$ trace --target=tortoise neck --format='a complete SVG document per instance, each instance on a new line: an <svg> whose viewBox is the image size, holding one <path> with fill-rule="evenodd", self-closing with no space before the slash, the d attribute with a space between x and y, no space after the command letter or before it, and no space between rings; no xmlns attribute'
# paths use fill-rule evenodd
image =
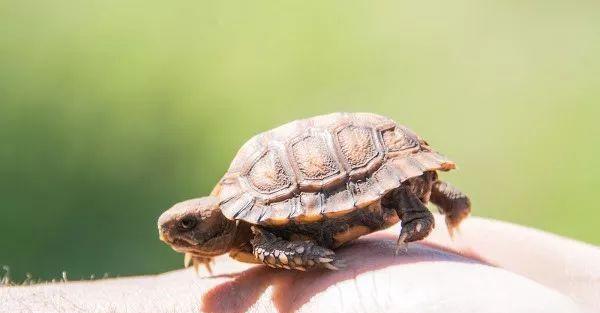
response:
<svg viewBox="0 0 600 313"><path fill-rule="evenodd" d="M244 246L249 242L252 237L253 236L250 228L251 226L247 223L243 221L232 221L230 222L236 223L235 235L231 246L233 248L239 248Z"/></svg>

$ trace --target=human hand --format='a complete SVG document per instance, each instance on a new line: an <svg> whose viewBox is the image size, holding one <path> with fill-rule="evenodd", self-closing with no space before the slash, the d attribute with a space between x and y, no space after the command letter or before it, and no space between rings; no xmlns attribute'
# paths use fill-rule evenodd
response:
<svg viewBox="0 0 600 313"><path fill-rule="evenodd" d="M0 288L0 312L6 312L270 312L505 312L581 312L600 310L600 249L592 246L528 228L502 222L472 217L461 224L461 231L453 242L447 235L443 219L436 215L436 229L425 241L411 244L407 253L395 256L393 252L398 231L397 227L367 236L336 252L348 263L345 269L338 271L321 270L306 272L279 270L236 262L224 256L216 259L214 277L202 271L197 275L190 269L171 272L160 275L102 280L98 281L49 284L21 287Z"/></svg>

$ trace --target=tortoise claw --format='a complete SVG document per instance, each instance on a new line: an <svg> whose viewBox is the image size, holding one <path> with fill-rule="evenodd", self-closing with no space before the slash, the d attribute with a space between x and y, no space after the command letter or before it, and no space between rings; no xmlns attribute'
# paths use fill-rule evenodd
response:
<svg viewBox="0 0 600 313"><path fill-rule="evenodd" d="M205 267L210 275L213 275L213 271L211 265L212 262L208 261L210 262L203 263Z"/></svg>
<svg viewBox="0 0 600 313"><path fill-rule="evenodd" d="M200 265L203 265L206 269L210 275L213 275L212 266L213 260L212 258L202 257L196 257L192 256L192 261L194 269L197 273L198 273ZM187 255L186 253L186 257L187 259Z"/></svg>
<svg viewBox="0 0 600 313"><path fill-rule="evenodd" d="M408 234L406 233L401 233L398 239L396 244L395 255L398 255L401 250L404 254L405 253L408 251L408 243L406 243L406 238L407 240Z"/></svg>
<svg viewBox="0 0 600 313"><path fill-rule="evenodd" d="M339 270L339 267L337 267L333 265L330 263L323 263L322 265L326 268L332 270Z"/></svg>
<svg viewBox="0 0 600 313"><path fill-rule="evenodd" d="M447 216L446 216L445 220L448 232L451 239L454 240L458 234L459 236L460 232L461 234L460 223L458 223Z"/></svg>
<svg viewBox="0 0 600 313"><path fill-rule="evenodd" d="M192 254L188 253L185 253L184 260L184 267L186 268L190 266L192 264L193 258Z"/></svg>
<svg viewBox="0 0 600 313"><path fill-rule="evenodd" d="M346 263L341 259L336 259L326 263L322 263L322 266L328 269L333 270L337 270L342 269L346 267Z"/></svg>
<svg viewBox="0 0 600 313"><path fill-rule="evenodd" d="M256 235L251 241L253 248L253 253L256 258L270 267L274 267L304 271L312 268L323 267L334 270L341 269L343 265L332 250L322 247L311 241L288 241L278 237L266 230L254 226L252 230Z"/></svg>

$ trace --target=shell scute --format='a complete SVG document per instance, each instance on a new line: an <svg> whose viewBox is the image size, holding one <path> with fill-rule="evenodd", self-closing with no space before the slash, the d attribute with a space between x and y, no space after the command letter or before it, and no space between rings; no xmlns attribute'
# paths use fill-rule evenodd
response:
<svg viewBox="0 0 600 313"><path fill-rule="evenodd" d="M321 193L304 192L300 194L300 205L302 208L302 213L298 216L299 220L309 222L321 220L323 216L321 212L323 203L323 197Z"/></svg>
<svg viewBox="0 0 600 313"><path fill-rule="evenodd" d="M341 186L335 190L328 192L324 195L325 201L322 211L326 216L331 217L345 213L354 210L354 204L355 202L351 192L347 188L346 186Z"/></svg>
<svg viewBox="0 0 600 313"><path fill-rule="evenodd" d="M409 153L413 151L418 150L419 146L418 139L413 137L410 133L406 132L402 127L396 126L392 127L381 131L381 135L383 139L384 145L388 153L397 153L401 152L405 153Z"/></svg>
<svg viewBox="0 0 600 313"><path fill-rule="evenodd" d="M349 166L352 170L364 167L366 165L380 154L372 129L365 127L360 127L352 125L348 125L337 132L337 138L341 153Z"/></svg>
<svg viewBox="0 0 600 313"><path fill-rule="evenodd" d="M370 179L363 180L359 180L355 182L348 182L348 188L350 191L354 200L354 206L357 208L362 208L367 206L377 200L380 199L379 188L375 187L374 181Z"/></svg>
<svg viewBox="0 0 600 313"><path fill-rule="evenodd" d="M327 179L336 175L340 175L343 170L336 157L329 146L324 134L313 132L308 132L300 136L290 144L289 154L293 161L292 164L296 168L299 178L299 183L301 187L308 186L314 186L319 187L324 184Z"/></svg>
<svg viewBox="0 0 600 313"><path fill-rule="evenodd" d="M408 129L383 116L367 113L335 113L292 122L253 137L241 148L213 195L219 197L221 210L227 218L242 220L254 224L283 225L292 220L299 222L317 221L324 217L333 217L343 215L358 209L365 209L406 180L432 170L449 170L455 167L454 163L429 148L428 144Z"/></svg>
<svg viewBox="0 0 600 313"><path fill-rule="evenodd" d="M249 169L246 176L252 187L261 193L270 194L290 187L292 183L292 175L286 170L280 157L274 149L267 150L255 160Z"/></svg>
<svg viewBox="0 0 600 313"><path fill-rule="evenodd" d="M372 179L376 181L378 186L382 192L396 188L400 185L400 179L394 170L389 164L384 164L376 170L372 175Z"/></svg>

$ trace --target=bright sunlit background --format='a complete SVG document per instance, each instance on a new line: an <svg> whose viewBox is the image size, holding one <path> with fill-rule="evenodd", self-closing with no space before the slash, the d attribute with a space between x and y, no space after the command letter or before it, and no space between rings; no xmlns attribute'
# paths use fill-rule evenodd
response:
<svg viewBox="0 0 600 313"><path fill-rule="evenodd" d="M158 240L155 221L160 213L176 201L207 194L227 168L237 149L252 135L291 120L334 111L370 111L386 115L411 128L459 164L460 169L443 176L472 196L474 214L523 224L600 245L598 193L600 186L600 125L600 2L596 1L179 1L36 1L10 0L0 3L0 265L9 265L15 281L23 280L27 272L36 278L51 279L66 271L70 279L160 272L181 267L183 258Z"/></svg>

